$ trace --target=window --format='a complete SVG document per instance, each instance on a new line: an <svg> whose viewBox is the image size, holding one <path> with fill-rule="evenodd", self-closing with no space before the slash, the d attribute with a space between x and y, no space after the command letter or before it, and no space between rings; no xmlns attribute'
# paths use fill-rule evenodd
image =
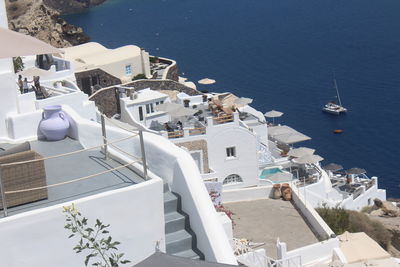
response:
<svg viewBox="0 0 400 267"><path fill-rule="evenodd" d="M154 107L153 103L149 104L146 104L146 114L154 113Z"/></svg>
<svg viewBox="0 0 400 267"><path fill-rule="evenodd" d="M140 111L138 111L139 113L139 117L140 121L143 121L143 110L141 106L140 106L138 110Z"/></svg>
<svg viewBox="0 0 400 267"><path fill-rule="evenodd" d="M226 149L226 154L228 158L236 157L236 151L235 147L229 147L227 148Z"/></svg>
<svg viewBox="0 0 400 267"><path fill-rule="evenodd" d="M243 181L241 177L238 175L236 174L232 174L228 176L224 179L223 184L227 184L242 183Z"/></svg>
<svg viewBox="0 0 400 267"><path fill-rule="evenodd" d="M164 102L165 101L160 101L160 104L163 104Z"/></svg>
<svg viewBox="0 0 400 267"><path fill-rule="evenodd" d="M128 65L126 65L125 68L125 74L127 75L131 75L132 73L132 68L130 64Z"/></svg>

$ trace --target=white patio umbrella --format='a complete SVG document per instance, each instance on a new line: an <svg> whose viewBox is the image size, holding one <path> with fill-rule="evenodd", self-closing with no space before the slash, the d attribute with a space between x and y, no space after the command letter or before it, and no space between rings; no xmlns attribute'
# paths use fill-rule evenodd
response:
<svg viewBox="0 0 400 267"><path fill-rule="evenodd" d="M0 58L8 58L20 56L36 55L45 54L58 53L62 53L62 51L48 44L33 37L23 34L1 27L0 28L0 41L1 39L0 48Z"/></svg>
<svg viewBox="0 0 400 267"><path fill-rule="evenodd" d="M158 111L169 112L180 108L184 106L181 105L176 103L170 102L165 102L165 103L158 105L154 108Z"/></svg>
<svg viewBox="0 0 400 267"><path fill-rule="evenodd" d="M251 103L252 103L253 99L244 97L239 97L241 98L237 98L234 100L234 104L237 106L235 107L242 107L247 105Z"/></svg>
<svg viewBox="0 0 400 267"><path fill-rule="evenodd" d="M285 113L278 111L272 110L270 111L265 113L264 116L268 118L272 118L273 120L273 125L274 123L274 118L280 117Z"/></svg>
<svg viewBox="0 0 400 267"><path fill-rule="evenodd" d="M316 149L313 149L305 147L298 147L300 148L291 149L287 154L287 155L292 157L299 158L305 156L314 154L315 150Z"/></svg>
<svg viewBox="0 0 400 267"><path fill-rule="evenodd" d="M180 108L172 110L169 112L167 113L173 117L179 117L190 116L194 115L197 111L198 110L186 108L181 106Z"/></svg>
<svg viewBox="0 0 400 267"><path fill-rule="evenodd" d="M314 164L319 162L325 159L318 155L307 155L299 158L297 158L292 160L293 162L301 164Z"/></svg>
<svg viewBox="0 0 400 267"><path fill-rule="evenodd" d="M361 168L353 167L355 168L352 168L348 170L346 170L346 173L349 174L357 174L355 175L361 174L365 174L366 172L366 170Z"/></svg>
<svg viewBox="0 0 400 267"><path fill-rule="evenodd" d="M273 137L273 136L285 134L290 134L297 133L299 132L289 126L283 125L281 126L272 126L268 127L268 135Z"/></svg>
<svg viewBox="0 0 400 267"><path fill-rule="evenodd" d="M207 78L205 78L198 81L199 84L209 85L210 84L214 84L216 81L213 79Z"/></svg>
<svg viewBox="0 0 400 267"><path fill-rule="evenodd" d="M275 139L279 142L287 144L291 144L304 141L310 140L311 138L299 132L297 132L295 133L283 134L275 136L274 135L274 139Z"/></svg>
<svg viewBox="0 0 400 267"><path fill-rule="evenodd" d="M339 164L333 163L331 163L323 167L323 169L334 172L337 171L342 170L343 168L343 166Z"/></svg>

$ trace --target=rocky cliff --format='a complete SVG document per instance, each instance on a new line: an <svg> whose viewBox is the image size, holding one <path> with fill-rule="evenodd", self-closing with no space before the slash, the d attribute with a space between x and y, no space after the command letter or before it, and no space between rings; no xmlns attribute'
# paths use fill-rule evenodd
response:
<svg viewBox="0 0 400 267"><path fill-rule="evenodd" d="M107 0L43 0L44 4L47 6L52 8L56 10L62 14L66 14L78 12L82 11L84 9L90 8L95 6L101 4Z"/></svg>
<svg viewBox="0 0 400 267"><path fill-rule="evenodd" d="M9 24L9 28L16 31L33 36L56 47L66 47L81 44L89 41L91 39L83 32L82 28L68 24L65 20L60 17L60 12L64 13L75 12L103 2L106 0L6 0L6 5Z"/></svg>

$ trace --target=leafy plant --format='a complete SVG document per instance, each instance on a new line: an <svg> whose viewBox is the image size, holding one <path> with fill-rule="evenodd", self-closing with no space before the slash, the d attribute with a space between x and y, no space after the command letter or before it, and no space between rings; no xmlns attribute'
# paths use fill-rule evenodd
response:
<svg viewBox="0 0 400 267"><path fill-rule="evenodd" d="M142 79L147 79L147 78L145 74L139 74L135 75L132 79L132 81Z"/></svg>
<svg viewBox="0 0 400 267"><path fill-rule="evenodd" d="M233 214L234 215L236 214L232 212L232 211L221 204L222 205L214 205L215 208L217 212L224 212L229 218L232 222L232 226L235 226L236 225L233 218Z"/></svg>
<svg viewBox="0 0 400 267"><path fill-rule="evenodd" d="M321 208L317 208L316 210L319 214L334 232L338 235L342 234L346 231L351 232L364 232L370 237L376 241L379 245L387 250L391 243L392 235L385 227L383 224L378 221L372 220L366 215L361 212L345 210L345 209L337 207L333 208L323 207Z"/></svg>
<svg viewBox="0 0 400 267"><path fill-rule="evenodd" d="M13 61L14 71L16 73L23 70L24 68L24 64L21 58L22 57L13 57Z"/></svg>
<svg viewBox="0 0 400 267"><path fill-rule="evenodd" d="M92 266L105 267L117 267L121 264L125 264L131 262L128 260L123 260L124 253L117 253L118 249L117 246L121 243L113 240L111 236L106 237L109 232L107 228L111 225L105 225L98 219L96 219L96 223L93 228L88 226L88 219L82 216L80 212L72 205L70 206L66 206L63 211L66 215L66 224L63 228L70 230L72 233L69 238L76 236L80 237L78 244L73 249L76 253L80 253L86 250L90 252L86 257L85 262L85 266L88 266L89 262L96 259L96 261L92 263Z"/></svg>
<svg viewBox="0 0 400 267"><path fill-rule="evenodd" d="M156 56L154 57L150 57L149 59L150 63L158 63L159 62L159 58Z"/></svg>

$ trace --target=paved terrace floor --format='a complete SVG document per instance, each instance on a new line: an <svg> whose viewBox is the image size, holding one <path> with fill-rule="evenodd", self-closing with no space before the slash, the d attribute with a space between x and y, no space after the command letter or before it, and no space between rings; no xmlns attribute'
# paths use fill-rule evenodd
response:
<svg viewBox="0 0 400 267"><path fill-rule="evenodd" d="M48 199L18 206L8 209L9 215L12 215L34 209L50 206L57 204L108 191L136 184L145 181L138 174L127 168L122 168L117 170L88 179L64 185L48 188ZM68 156L45 160L45 168L47 185L50 185L72 180L77 178L105 171L123 165L111 159L105 160L103 155L99 149L85 151ZM46 141L35 141L31 142L31 149L35 151L44 157L66 153L83 149L78 141L67 138L61 141L52 142ZM7 144L0 144L0 148L8 149L11 146ZM0 218L3 214L0 210Z"/></svg>
<svg viewBox="0 0 400 267"><path fill-rule="evenodd" d="M277 238L280 238L281 242L286 242L288 250L291 250L318 242L318 240L298 212L289 201L266 199L260 200L224 203L224 206L234 213L233 218L234 221L233 234L235 238L245 238L256 243L264 243L266 244L258 248L265 248L267 256L277 259L277 253L276 246Z"/></svg>

